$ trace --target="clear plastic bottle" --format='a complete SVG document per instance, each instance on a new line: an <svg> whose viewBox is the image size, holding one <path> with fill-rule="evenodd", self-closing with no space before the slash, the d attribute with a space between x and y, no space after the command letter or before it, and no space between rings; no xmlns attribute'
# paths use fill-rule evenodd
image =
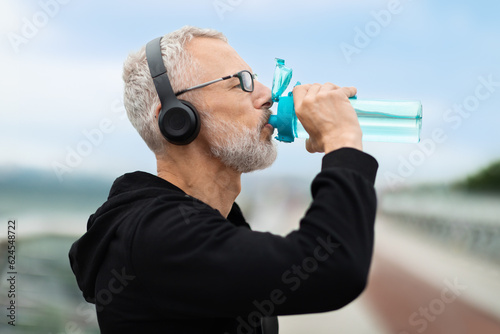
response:
<svg viewBox="0 0 500 334"><path fill-rule="evenodd" d="M363 141L393 142L406 143L417 143L420 139L422 106L420 102L416 101L394 101L372 100L363 100L351 99L351 103L356 111L363 134ZM295 115L293 113L292 124L293 137L307 139L309 135Z"/></svg>
<svg viewBox="0 0 500 334"><path fill-rule="evenodd" d="M419 142L422 123L422 106L420 101L374 100L365 100L354 98L349 99L357 114L358 118L363 134L363 141L374 141L408 143L414 143ZM278 103L278 110L277 115L271 115L269 122L278 132L276 139L286 142L293 142L295 138L309 138L308 134L300 123L295 114L293 100L293 96L291 92L286 96L280 96L286 89L290 81L292 73L291 69L284 66L284 60L277 59L272 91L273 95L273 100Z"/></svg>

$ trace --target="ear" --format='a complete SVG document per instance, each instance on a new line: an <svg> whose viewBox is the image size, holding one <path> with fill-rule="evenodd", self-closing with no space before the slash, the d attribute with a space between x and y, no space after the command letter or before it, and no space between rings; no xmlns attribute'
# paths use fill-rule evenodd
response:
<svg viewBox="0 0 500 334"><path fill-rule="evenodd" d="M161 111L161 104L160 104L156 107L155 112L155 118L158 119L160 111Z"/></svg>

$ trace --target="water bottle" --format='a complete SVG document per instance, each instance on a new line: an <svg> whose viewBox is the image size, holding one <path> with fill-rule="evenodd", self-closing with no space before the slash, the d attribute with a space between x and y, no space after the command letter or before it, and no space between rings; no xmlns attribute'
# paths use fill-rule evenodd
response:
<svg viewBox="0 0 500 334"><path fill-rule="evenodd" d="M362 140L367 141L393 142L404 143L414 143L419 142L422 122L422 106L420 101L372 100L364 100L354 97L349 99L356 112L363 135ZM283 142L293 142L295 138L309 138L308 134L300 123L295 114L292 91L286 96L281 96L288 86L290 82L292 74L292 70L284 65L284 60L280 59L276 59L276 67L273 80L272 91L272 97L274 102L278 102L278 109L276 115L271 115L269 122L278 132L276 139Z"/></svg>

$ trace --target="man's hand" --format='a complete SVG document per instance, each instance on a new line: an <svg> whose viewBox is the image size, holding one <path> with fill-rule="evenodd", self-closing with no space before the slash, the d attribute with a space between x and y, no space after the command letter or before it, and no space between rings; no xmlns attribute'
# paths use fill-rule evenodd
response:
<svg viewBox="0 0 500 334"><path fill-rule="evenodd" d="M309 134L309 139L306 140L306 148L310 153L319 152L323 152L328 153L334 150L344 147L350 147L362 150L362 133L357 116L348 98L356 95L357 91L355 87L340 87L331 83L327 83L323 85L317 84L309 84L296 86L293 90L294 102L296 114L299 120Z"/></svg>

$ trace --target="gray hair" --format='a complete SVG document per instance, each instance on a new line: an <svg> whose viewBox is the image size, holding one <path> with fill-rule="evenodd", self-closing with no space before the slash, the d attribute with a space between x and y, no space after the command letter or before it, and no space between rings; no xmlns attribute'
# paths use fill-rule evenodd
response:
<svg viewBox="0 0 500 334"><path fill-rule="evenodd" d="M155 109L160 103L147 63L144 45L139 51L130 53L125 62L123 70L124 90L124 103L129 120L152 151L157 155L161 156L166 153L167 142L160 132L156 118ZM173 90L177 91L198 84L200 73L199 64L185 48L185 45L195 37L205 37L218 39L227 42L227 38L222 33L212 29L202 29L190 26L185 26L177 30L167 34L163 38L161 44L162 56ZM183 99L189 101L197 108L201 108L203 104L199 97L199 92L193 91L183 94Z"/></svg>

